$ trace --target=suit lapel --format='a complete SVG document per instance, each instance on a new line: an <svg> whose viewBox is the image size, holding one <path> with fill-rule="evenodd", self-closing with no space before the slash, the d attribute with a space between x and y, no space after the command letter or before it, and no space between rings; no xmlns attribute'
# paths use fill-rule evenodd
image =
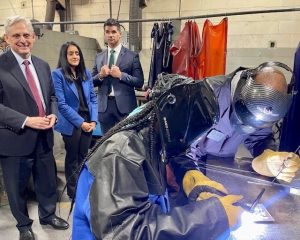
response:
<svg viewBox="0 0 300 240"><path fill-rule="evenodd" d="M70 88L77 98L79 101L79 97L77 89L75 85L75 82L66 81L66 83Z"/></svg>
<svg viewBox="0 0 300 240"><path fill-rule="evenodd" d="M10 50L7 54L8 61L6 62L8 69L8 70L12 75L23 87L30 96L34 99L26 79L18 63L18 62L11 51Z"/></svg>
<svg viewBox="0 0 300 240"><path fill-rule="evenodd" d="M90 91L89 84L90 84L88 80L84 80L86 81L82 81L82 86L84 97L85 98L87 103L89 103L89 97Z"/></svg>
<svg viewBox="0 0 300 240"><path fill-rule="evenodd" d="M126 50L126 48L122 46L121 49L120 53L119 54L118 58L116 62L116 66L119 66L122 56L125 54Z"/></svg>
<svg viewBox="0 0 300 240"><path fill-rule="evenodd" d="M106 49L103 53L102 63L101 66L108 64L108 50Z"/></svg>

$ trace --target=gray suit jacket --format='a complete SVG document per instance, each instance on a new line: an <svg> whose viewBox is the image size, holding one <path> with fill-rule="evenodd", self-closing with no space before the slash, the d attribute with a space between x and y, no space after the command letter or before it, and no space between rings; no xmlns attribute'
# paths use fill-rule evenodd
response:
<svg viewBox="0 0 300 240"><path fill-rule="evenodd" d="M139 58L138 54L124 47L122 47L116 63L122 73L121 79L117 79L109 76L100 81L98 77L98 73L103 65L107 64L108 51L106 50L98 54L97 54L94 67L92 73L93 78L94 86L98 86L98 112L106 112L107 107L108 92L110 81L112 85L114 90L116 101L117 106L119 111L126 114L130 112L137 107L137 102L134 89L143 87L144 81L144 77L143 72Z"/></svg>
<svg viewBox="0 0 300 240"><path fill-rule="evenodd" d="M26 127L22 130L22 126L27 116L38 116L38 109L28 84L16 59L11 51L8 51L0 56L0 154L3 156L24 156L33 152L36 144L37 137L40 131ZM40 83L46 107L46 114L48 115L52 113L56 114L56 101L53 84L51 78L50 66L42 60L32 55L32 61L37 73ZM43 131L45 135L49 148L53 148L53 129Z"/></svg>

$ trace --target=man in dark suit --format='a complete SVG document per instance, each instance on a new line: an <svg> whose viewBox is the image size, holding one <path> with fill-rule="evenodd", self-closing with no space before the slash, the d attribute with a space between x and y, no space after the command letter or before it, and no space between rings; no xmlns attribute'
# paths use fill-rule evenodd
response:
<svg viewBox="0 0 300 240"><path fill-rule="evenodd" d="M137 107L137 100L135 94L135 88L141 88L144 83L143 71L141 65L138 54L122 46L121 41L121 27L118 21L114 19L108 19L104 25L104 36L109 48L98 54L97 54L92 74L94 82L94 86L98 86L98 104L99 120L103 133L105 133L118 122L129 114L134 109Z"/></svg>
<svg viewBox="0 0 300 240"><path fill-rule="evenodd" d="M19 16L15 16L7 19L5 26L5 40L9 44L11 49L0 56L0 158L6 189L11 210L13 215L17 221L17 227L20 232L20 240L31 240L35 238L31 228L33 221L29 217L27 209L27 205L26 188L31 174L33 175L34 187L37 197L40 223L44 225L48 224L57 229L67 229L69 226L67 222L55 215L57 195L56 192L56 182L55 163L53 155L53 130L52 128L56 121L55 108L56 99L54 93L49 65L41 59L31 55L31 51L35 40L35 35L30 21L25 18Z"/></svg>

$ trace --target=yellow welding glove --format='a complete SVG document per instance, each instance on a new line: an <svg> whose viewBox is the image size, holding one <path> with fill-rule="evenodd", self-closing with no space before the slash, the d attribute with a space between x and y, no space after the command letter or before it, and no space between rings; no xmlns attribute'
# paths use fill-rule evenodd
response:
<svg viewBox="0 0 300 240"><path fill-rule="evenodd" d="M244 210L239 206L234 206L233 204L237 202L243 198L241 195L226 195L228 196L220 197L219 198L219 199L225 210L226 214L227 215L230 229L233 230L237 229L240 225L241 221L241 216Z"/></svg>
<svg viewBox="0 0 300 240"><path fill-rule="evenodd" d="M197 200L201 200L208 199L212 197L217 197L221 203L225 210L228 220L229 226L232 231L239 227L241 222L241 216L244 211L242 207L233 205L243 198L243 196L239 195L230 195L224 196L222 197L215 194L212 194L207 192L202 192Z"/></svg>
<svg viewBox="0 0 300 240"><path fill-rule="evenodd" d="M294 177L300 166L300 159L298 155L292 152L278 152L268 149L261 154L252 161L252 168L258 173L262 175L271 177L275 177L280 180L286 181L287 182L291 182Z"/></svg>
<svg viewBox="0 0 300 240"><path fill-rule="evenodd" d="M227 194L228 193L224 186L221 184L215 181L213 181L197 170L190 170L185 173L183 180L183 188L186 195L190 199L195 201L196 200L202 200L200 199L202 198L198 199L200 193L207 192L212 193L223 196Z"/></svg>

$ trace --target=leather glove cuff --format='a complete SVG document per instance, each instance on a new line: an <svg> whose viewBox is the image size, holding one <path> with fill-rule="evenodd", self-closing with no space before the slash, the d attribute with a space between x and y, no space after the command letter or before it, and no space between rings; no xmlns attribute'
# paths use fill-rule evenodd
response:
<svg viewBox="0 0 300 240"><path fill-rule="evenodd" d="M208 192L213 194L217 194L219 196L226 196L227 194L212 187L205 185L198 185L194 187L190 193L189 192L188 198L193 201L196 201L199 196L202 192Z"/></svg>

